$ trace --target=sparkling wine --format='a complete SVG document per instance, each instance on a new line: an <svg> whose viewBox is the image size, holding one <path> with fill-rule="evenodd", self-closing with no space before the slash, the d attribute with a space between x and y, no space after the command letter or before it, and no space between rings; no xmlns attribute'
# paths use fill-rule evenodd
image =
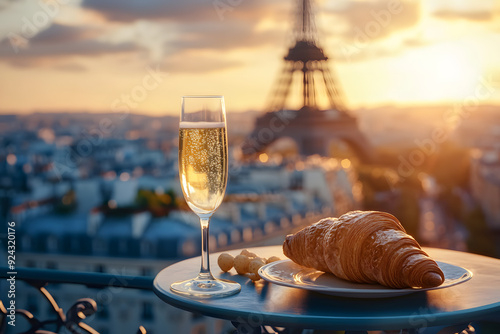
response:
<svg viewBox="0 0 500 334"><path fill-rule="evenodd" d="M224 196L227 180L228 158L227 137L224 123L208 122L181 122L179 133L179 169L180 181L184 196L189 206L195 213L204 214L214 212L222 202Z"/></svg>

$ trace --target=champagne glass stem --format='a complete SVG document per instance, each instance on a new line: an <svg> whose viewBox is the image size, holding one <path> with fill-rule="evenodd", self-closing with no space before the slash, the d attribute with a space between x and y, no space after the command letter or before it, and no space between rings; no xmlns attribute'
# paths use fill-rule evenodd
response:
<svg viewBox="0 0 500 334"><path fill-rule="evenodd" d="M201 246L201 267L200 272L198 276L199 279L208 280L206 279L213 280L214 278L211 273L210 269L209 254L209 227L210 217L200 217L201 233L201 237L202 241Z"/></svg>

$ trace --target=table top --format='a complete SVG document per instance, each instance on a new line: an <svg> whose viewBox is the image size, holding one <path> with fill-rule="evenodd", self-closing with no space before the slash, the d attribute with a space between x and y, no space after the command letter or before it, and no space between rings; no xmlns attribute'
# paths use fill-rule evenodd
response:
<svg viewBox="0 0 500 334"><path fill-rule="evenodd" d="M403 296L389 298L367 299L337 297L304 290L277 285L261 280L255 284L247 278L236 274L234 267L229 273L223 273L217 266L218 253L212 254L210 259L212 272L215 277L229 279L239 282L242 287L241 293L228 297L213 299L192 299L170 292L171 283L197 276L200 265L200 256L176 263L162 270L154 279L154 291L164 301L176 307L209 316L248 324L252 326L267 325L316 329L359 330L371 330L417 328L457 324L477 320L500 313L500 260L468 253L434 248L423 248L433 259L464 267L473 272L473 278L466 282L452 287L437 290L418 292ZM258 255L266 258L275 255L284 259L281 246L271 246L248 249ZM239 254L241 250L226 251L234 256Z"/></svg>

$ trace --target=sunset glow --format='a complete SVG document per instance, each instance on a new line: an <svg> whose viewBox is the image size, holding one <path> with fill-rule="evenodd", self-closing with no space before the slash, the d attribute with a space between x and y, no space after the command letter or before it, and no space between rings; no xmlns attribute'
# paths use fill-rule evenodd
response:
<svg viewBox="0 0 500 334"><path fill-rule="evenodd" d="M129 103L131 111L153 114L174 114L178 111L180 96L188 94L225 94L229 111L263 110L293 37L293 3L285 0L244 2L223 12L217 12L212 5L194 0L180 3L172 2L145 1L143 9L137 10L131 2L82 0L65 2L47 1L47 8L32 0L20 2L11 2L0 7L0 97L2 113L42 111L89 111L100 112L113 110L114 101L132 93L139 94L138 88L151 68L161 73L162 79L157 86ZM389 104L438 103L459 101L473 94L483 81L496 88L480 102L487 104L500 102L500 11L496 1L401 1L393 14L390 0L357 1L353 0L325 0L316 2L319 43L330 59L329 64L350 108L368 107Z"/></svg>

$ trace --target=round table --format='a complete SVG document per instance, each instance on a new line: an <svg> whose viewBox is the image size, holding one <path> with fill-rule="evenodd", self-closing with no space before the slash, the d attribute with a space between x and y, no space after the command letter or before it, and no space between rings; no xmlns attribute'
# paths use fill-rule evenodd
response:
<svg viewBox="0 0 500 334"><path fill-rule="evenodd" d="M208 316L230 320L235 324L254 328L267 325L291 328L345 330L376 330L409 329L461 324L500 314L500 260L468 253L434 248L423 248L434 259L464 267L473 272L473 278L466 282L452 287L437 290L418 292L398 297L374 299L343 298L272 284L262 280L255 284L246 277L237 275L234 269L227 273L221 272L217 265L218 252L211 255L211 266L214 276L238 281L242 287L240 294L217 299L193 299L170 292L171 283L196 276L200 266L200 258L198 257L176 263L162 270L154 279L154 291L165 302L179 308ZM281 246L272 246L248 249L259 256L268 257L275 255L284 259ZM233 255L238 255L241 250L227 251Z"/></svg>

